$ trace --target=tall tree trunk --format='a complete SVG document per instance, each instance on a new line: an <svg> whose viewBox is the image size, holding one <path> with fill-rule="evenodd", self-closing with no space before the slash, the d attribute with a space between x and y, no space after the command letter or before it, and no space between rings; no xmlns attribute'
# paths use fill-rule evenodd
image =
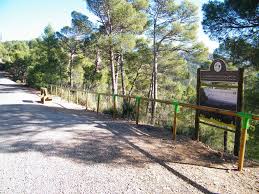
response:
<svg viewBox="0 0 259 194"><path fill-rule="evenodd" d="M110 66L111 70L112 86L112 92L113 94L117 94L117 87L115 73L114 58L114 54L112 46L111 45L109 50Z"/></svg>
<svg viewBox="0 0 259 194"><path fill-rule="evenodd" d="M126 91L125 78L124 63L123 53L122 55L121 53L120 58L120 63L121 77L122 90L122 94L125 95L126 95Z"/></svg>
<svg viewBox="0 0 259 194"><path fill-rule="evenodd" d="M112 21L111 23L110 9L108 5L107 15L107 19L108 19L107 25L106 32L110 39L109 42L109 56L111 72L112 84L112 92L113 94L117 94L117 85L115 71L114 58L113 43L112 38L113 30Z"/></svg>
<svg viewBox="0 0 259 194"><path fill-rule="evenodd" d="M115 68L115 81L117 88L118 86L118 81L120 69L120 57L118 53L117 56L115 58L116 65Z"/></svg>
<svg viewBox="0 0 259 194"><path fill-rule="evenodd" d="M152 95L153 91L152 93L153 87L153 74L152 72L152 76L149 88L148 97L148 98L152 98ZM146 115L147 115L149 107L149 103L150 104L148 100L147 102L146 111ZM152 106L152 103L151 104Z"/></svg>
<svg viewBox="0 0 259 194"><path fill-rule="evenodd" d="M153 72L154 70L153 77L153 99L155 99L156 101L157 97L157 75L158 71L157 73L158 69L157 56L157 52L155 52L154 57L154 67L152 68L154 68Z"/></svg>
<svg viewBox="0 0 259 194"><path fill-rule="evenodd" d="M70 56L69 65L69 83L70 87L73 87L72 78L72 74L73 60L73 55L71 52Z"/></svg>
<svg viewBox="0 0 259 194"><path fill-rule="evenodd" d="M59 80L60 78L59 82L60 80L59 84L61 85L63 81L62 76L62 68L60 64L59 71Z"/></svg>
<svg viewBox="0 0 259 194"><path fill-rule="evenodd" d="M97 47L96 54L95 69L96 73L97 71L98 73L101 68L101 60L99 47L98 49Z"/></svg>
<svg viewBox="0 0 259 194"><path fill-rule="evenodd" d="M151 95L154 100L152 103L151 121L151 122L153 125L155 121L154 120L156 109L156 104L155 100L157 99L157 65L158 67L157 60L158 54L156 42L156 21L154 21L153 31L154 29L153 36L153 66L152 83L152 91Z"/></svg>
<svg viewBox="0 0 259 194"><path fill-rule="evenodd" d="M135 86L137 80L140 73L140 69L142 68L142 64L138 69L136 75L133 80L133 82L129 91L129 95L132 95L133 90Z"/></svg>
<svg viewBox="0 0 259 194"><path fill-rule="evenodd" d="M122 91L122 95L126 95L126 90L125 79L124 64L124 60L123 55L122 53L119 57L120 68L121 76L121 83ZM123 117L127 115L127 99L125 96L123 99Z"/></svg>

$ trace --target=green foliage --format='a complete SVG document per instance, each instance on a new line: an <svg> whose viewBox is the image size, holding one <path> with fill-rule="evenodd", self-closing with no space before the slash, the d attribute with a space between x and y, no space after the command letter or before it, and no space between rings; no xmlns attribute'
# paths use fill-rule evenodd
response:
<svg viewBox="0 0 259 194"><path fill-rule="evenodd" d="M116 117L125 118L132 120L135 120L136 118L136 104L134 103L130 103L130 102L126 100L126 101L120 104L119 105L115 112ZM113 107L109 107L109 108L103 110L102 112L105 114L113 115L114 111Z"/></svg>
<svg viewBox="0 0 259 194"><path fill-rule="evenodd" d="M9 41L11 42L6 42L2 44L2 48L0 45L0 55L2 55L2 62L5 63L5 67L16 82L17 79L23 82L26 82L27 71L31 63L30 53L30 49L27 42L17 41Z"/></svg>
<svg viewBox="0 0 259 194"><path fill-rule="evenodd" d="M204 51L203 46L197 43L198 15L198 9L194 4L189 1L182 1L178 2L170 0L152 0L148 9L149 17L149 28L148 33L149 37L152 41L153 45L152 44L153 58L152 63L153 63L149 96L155 99L163 97L169 97L184 100L184 89L183 85L185 85L190 76L188 69L187 60L189 63L199 61L198 57L201 50ZM154 121L154 112L156 112L156 103L152 103L152 116L151 120Z"/></svg>
<svg viewBox="0 0 259 194"><path fill-rule="evenodd" d="M122 111L122 115L123 119L125 117L129 117L133 119L137 119L135 118L136 116L136 104L133 104L128 101L127 101L121 106L123 106Z"/></svg>
<svg viewBox="0 0 259 194"><path fill-rule="evenodd" d="M149 47L149 42L145 39L138 39L137 38L135 47L132 52L127 52L125 55L125 70L128 80L127 88L130 94L134 93L135 94L140 94L144 95L148 93L149 86L150 82L151 67L152 57L152 53L150 48Z"/></svg>
<svg viewBox="0 0 259 194"><path fill-rule="evenodd" d="M251 71L247 71L245 79L245 111L250 112L255 114L259 114L259 76L259 71L256 71L252 69L249 70Z"/></svg>
<svg viewBox="0 0 259 194"><path fill-rule="evenodd" d="M77 87L81 85L80 79L83 75L83 67L78 66L77 64L81 62L82 57L80 57L81 53L81 48L83 40L91 36L92 28L93 24L88 20L88 17L78 12L74 11L71 13L72 19L72 23L71 27L67 26L64 27L58 32L56 34L59 40L60 45L68 54L69 61L68 62L68 69L69 83L70 87ZM76 68L77 70L74 69Z"/></svg>
<svg viewBox="0 0 259 194"><path fill-rule="evenodd" d="M1 61L3 61L5 56L6 56L7 52L4 44L0 43L0 57Z"/></svg>
<svg viewBox="0 0 259 194"><path fill-rule="evenodd" d="M90 10L97 16L101 19L101 22L105 30L106 34L110 34L108 35L114 34L130 32L134 31L139 32L143 30L143 26L145 25L146 21L144 13L139 12L133 5L137 6L141 8L145 7L147 3L144 1L133 1L133 3L129 2L125 0L109 0L105 1L101 0L86 0L87 3Z"/></svg>
<svg viewBox="0 0 259 194"><path fill-rule="evenodd" d="M220 48L215 51L215 55L223 57L228 60L231 60L231 62L240 66L254 66L258 69L258 49L259 36L258 25L259 27L258 12L259 6L258 1L254 0L245 1L239 0L234 1L232 0L225 0L224 2L216 1L211 1L208 3L203 5L204 16L202 24L204 29L212 38L217 39L221 42Z"/></svg>
<svg viewBox="0 0 259 194"><path fill-rule="evenodd" d="M98 82L101 80L102 76L102 74L96 70L95 66L91 65L89 66L85 66L84 69L84 84L86 88L86 89L90 90L94 90L97 86Z"/></svg>
<svg viewBox="0 0 259 194"><path fill-rule="evenodd" d="M71 25L63 27L59 32L55 32L50 25L45 28L42 37L29 41L15 41L0 43L0 58L7 66L14 79L25 82L31 86L40 87L49 84L58 84L78 88L82 87L90 91L110 93L115 93L119 91L123 94L136 95L147 97L153 97L154 85L156 79L158 98L163 99L195 103L196 94L195 89L197 66L208 67L208 49L201 43L197 41L198 15L198 9L191 1L157 0L86 0L88 10L92 12L98 19L99 25L94 25L87 16L75 11L71 12ZM250 0L247 4L237 1L228 0L223 2L214 1L206 4L203 8L205 15L203 22L205 30L210 36L223 41L213 56L223 58L234 68L239 67L249 67L247 72L245 93L246 103L246 112L258 113L257 103L259 94L258 67L258 30L243 25L259 24L254 19L255 13L254 0ZM193 135L193 124L194 116L190 110L181 110L178 115L179 125L179 134ZM172 126L172 107L167 107L158 103L156 114L157 124L164 126ZM202 140L217 147L222 147L223 138L222 133L207 126L202 133ZM136 108L134 102L118 99L118 115L124 117L130 116L134 120ZM151 110L148 103L144 101L141 105L141 113L140 118L148 122ZM254 154L250 146L256 146L257 133L253 128L249 133L248 148L250 155ZM112 114L111 101L107 103L105 112ZM96 105L96 100L93 95L88 104ZM238 28L229 27L229 21L233 21ZM234 140L231 136L229 144Z"/></svg>
<svg viewBox="0 0 259 194"><path fill-rule="evenodd" d="M133 3L133 7L137 9L137 10L146 9L148 7L149 3L149 1L147 0L134 0Z"/></svg>
<svg viewBox="0 0 259 194"><path fill-rule="evenodd" d="M45 79L45 74L43 70L41 65L38 64L33 67L35 68L30 69L28 73L29 73L28 75L28 79L27 81L28 85L38 88L46 86L47 83Z"/></svg>
<svg viewBox="0 0 259 194"><path fill-rule="evenodd" d="M66 77L66 71L67 57L63 50L59 45L58 41L53 30L51 26L47 26L44 31L44 33L42 37L30 43L31 49L32 66L29 70L28 79L28 84L37 87L43 86L46 84L61 84Z"/></svg>
<svg viewBox="0 0 259 194"><path fill-rule="evenodd" d="M257 0L251 0L247 1L239 0L225 0L224 2L220 1L211 1L208 3L203 5L204 18L202 23L204 28L205 32L209 33L211 37L216 39L223 40L228 37L239 37L241 36L249 42L252 43L255 39L259 40L258 39L259 32L257 28L259 26L258 13L258 7L259 5Z"/></svg>
<svg viewBox="0 0 259 194"><path fill-rule="evenodd" d="M241 0L227 0L223 1L211 1L203 6L204 16L202 24L204 29L212 38L217 39L221 42L220 47L214 51L214 58L222 58L229 64L235 67L242 67L246 68L245 81L245 111L258 114L259 110L258 103L258 87L259 89L258 80L258 65L259 55L258 42L259 33L258 28L259 24L258 15L258 1L254 0L245 1ZM254 130L248 130L249 136L247 144L247 156L259 159L258 158L259 154L258 149L254 149L258 140L258 131Z"/></svg>
<svg viewBox="0 0 259 194"><path fill-rule="evenodd" d="M253 122L253 123L249 129L248 132L248 138L247 142L246 153L247 157L252 158L250 159L255 159L259 161L259 130L259 123L257 122Z"/></svg>
<svg viewBox="0 0 259 194"><path fill-rule="evenodd" d="M31 63L31 59L28 55L27 57L21 58L19 58L15 59L11 66L9 68L9 72L13 77L14 80L19 80L24 83L26 83L27 73L28 73L28 69Z"/></svg>
<svg viewBox="0 0 259 194"><path fill-rule="evenodd" d="M240 67L244 66L245 67L254 67L258 69L259 69L259 63L258 65L259 57L259 49L258 45L251 44L249 43L241 37L238 39L232 39L228 38L223 42L221 43L219 48L214 51L214 58L222 58L226 61L235 64Z"/></svg>

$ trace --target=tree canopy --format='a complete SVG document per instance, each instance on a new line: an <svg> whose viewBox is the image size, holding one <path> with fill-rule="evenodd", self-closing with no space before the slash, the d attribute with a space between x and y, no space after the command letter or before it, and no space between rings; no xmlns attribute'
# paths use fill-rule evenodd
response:
<svg viewBox="0 0 259 194"><path fill-rule="evenodd" d="M202 24L205 31L207 33L214 39L223 40L227 38L237 38L241 36L245 39L250 43L258 44L259 30L258 28L259 24L259 5L257 0L249 0L245 1L241 0L227 0L223 1L211 1L207 4L204 4L202 9L204 13L204 16Z"/></svg>
<svg viewBox="0 0 259 194"><path fill-rule="evenodd" d="M246 1L238 0L226 0L224 1L211 1L203 6L204 17L202 22L205 32L209 34L211 38L219 40L221 44L219 49L216 49L214 55L218 57L222 57L226 60L234 63L239 66L245 66L259 68L258 62L259 34L259 5L257 0L250 0Z"/></svg>
<svg viewBox="0 0 259 194"><path fill-rule="evenodd" d="M44 28L41 37L27 41L9 41L0 43L0 59L15 81L20 81L37 88L51 84L61 85L65 87L80 88L90 91L114 94L137 95L155 99L171 99L194 103L196 96L195 92L197 67L204 67L211 63L208 48L197 38L199 23L198 7L190 0L86 0L86 9L96 16L97 20L93 22L85 15L76 11L71 12L71 24L56 31L49 25ZM258 90L258 26L258 5L256 0L226 0L224 1L210 1L203 6L204 17L202 22L204 30L210 37L219 41L221 46L213 53L213 58L224 58L232 68L246 67L246 81L250 85L245 88L246 94L246 108L252 112L256 111L253 105L257 102ZM160 124L154 113L159 113L162 118L167 107L154 103L141 103L149 120L156 124ZM179 115L180 123L191 122L192 116L191 111L183 110ZM129 110L134 113L135 106L123 98L123 115ZM213 129L211 133L207 133L208 141L212 141L210 135L217 132ZM219 138L214 141L220 142ZM168 121L163 121L167 125Z"/></svg>

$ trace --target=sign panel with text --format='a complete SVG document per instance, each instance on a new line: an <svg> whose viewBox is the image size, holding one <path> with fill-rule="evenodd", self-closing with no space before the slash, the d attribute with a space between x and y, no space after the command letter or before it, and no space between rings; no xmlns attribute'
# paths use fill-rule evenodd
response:
<svg viewBox="0 0 259 194"><path fill-rule="evenodd" d="M233 89L229 90L223 89L201 88L200 91L200 105L205 106L211 107L228 110L232 111L236 111L237 107L237 89ZM226 123L235 123L235 117L228 116L204 111L200 111L200 114L207 118L212 118L220 121Z"/></svg>

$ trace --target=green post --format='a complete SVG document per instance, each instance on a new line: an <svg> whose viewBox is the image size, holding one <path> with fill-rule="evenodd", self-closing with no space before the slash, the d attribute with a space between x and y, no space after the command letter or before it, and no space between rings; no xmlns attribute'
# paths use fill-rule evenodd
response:
<svg viewBox="0 0 259 194"><path fill-rule="evenodd" d="M244 164L245 149L246 143L246 138L247 130L249 127L250 120L252 119L252 115L251 114L243 113L245 112L240 112L237 114L241 117L242 121L242 128L240 142L239 156L238 165L238 170L241 171L242 171Z"/></svg>

